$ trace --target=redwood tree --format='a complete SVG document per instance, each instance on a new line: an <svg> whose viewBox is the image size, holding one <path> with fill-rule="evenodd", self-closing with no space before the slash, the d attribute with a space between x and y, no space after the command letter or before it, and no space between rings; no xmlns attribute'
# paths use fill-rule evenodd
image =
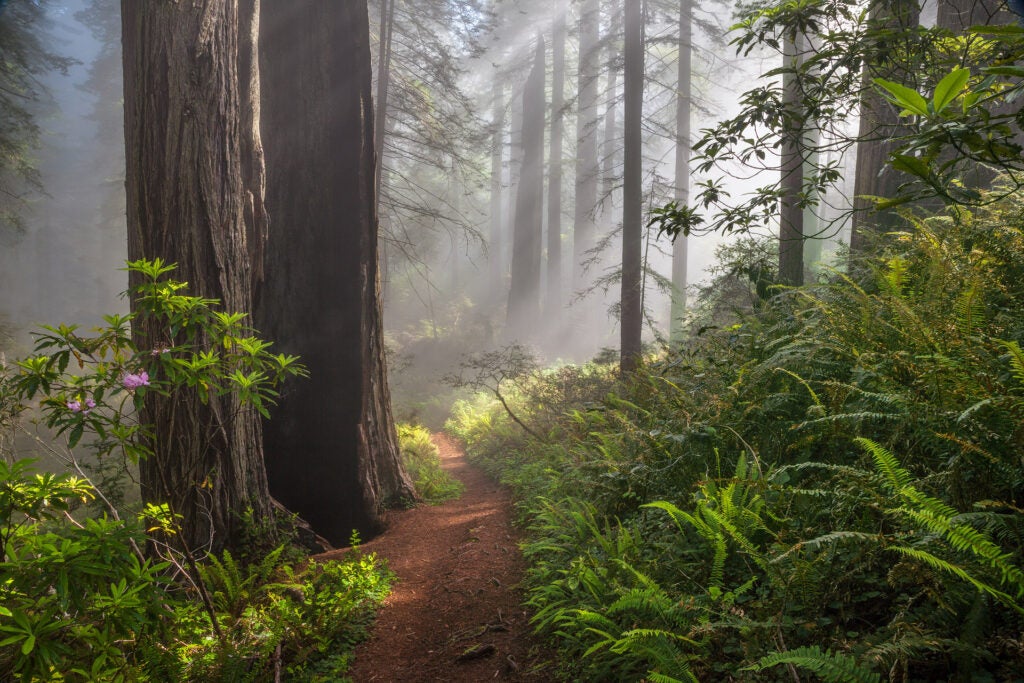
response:
<svg viewBox="0 0 1024 683"><path fill-rule="evenodd" d="M523 91L522 157L521 175L516 194L510 288L508 303L506 336L513 338L536 329L541 314L540 299L540 284L542 249L543 156L545 105L544 89L545 83L545 47L542 39L538 34L534 62Z"/></svg>
<svg viewBox="0 0 1024 683"><path fill-rule="evenodd" d="M187 3L122 1L128 250L130 259L160 259L179 264L175 277L190 284L190 293L220 300L228 312L250 312L254 279L259 275L251 259L260 253L264 237L261 198L262 161L253 123L254 102L259 93L254 54L256 0L197 0ZM167 398L148 393L138 419L153 426L152 456L140 463L142 495L148 501L168 504L173 512L182 515L182 540L193 548L238 548L247 532L272 536L271 507L263 461L260 421L255 411L229 398L201 397L197 390L179 389ZM175 341L156 337L157 331L140 325L133 331L141 348ZM131 284L139 284L140 276L132 273Z"/></svg>
<svg viewBox="0 0 1024 683"><path fill-rule="evenodd" d="M261 119L267 162L267 207L272 219L266 261L267 280L259 296L258 319L261 330L284 352L301 356L313 379L292 384L283 395L272 420L265 425L266 462L272 494L334 544L343 544L355 528L366 538L382 529L381 513L388 503L414 493L399 458L384 364L379 289L371 64L366 3L293 0L264 3L260 16L260 60L263 88Z"/></svg>
<svg viewBox="0 0 1024 683"><path fill-rule="evenodd" d="M621 329L620 368L623 373L635 370L640 363L643 304L642 279L642 132L644 65L643 30L643 2L625 2L624 13L625 43L624 94L625 98L624 121L624 176L622 246Z"/></svg>

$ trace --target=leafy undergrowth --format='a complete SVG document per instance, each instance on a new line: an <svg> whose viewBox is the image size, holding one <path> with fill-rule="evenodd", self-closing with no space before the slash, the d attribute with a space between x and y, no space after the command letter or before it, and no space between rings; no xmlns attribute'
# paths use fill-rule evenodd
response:
<svg viewBox="0 0 1024 683"><path fill-rule="evenodd" d="M464 485L442 469L439 450L432 440L430 432L424 427L401 423L396 426L403 463L413 481L417 493L424 502L435 505L458 498L462 494Z"/></svg>
<svg viewBox="0 0 1024 683"><path fill-rule="evenodd" d="M908 221L908 230L891 236L880 258L854 265L854 277L834 272L818 283L760 300L751 285L746 307L734 296L744 281L730 274L701 301L694 334L679 349L647 362L645 370L620 383L612 366L597 364L532 373L504 387L509 409L485 396L457 405L447 429L466 443L470 456L514 488L527 530L528 588L538 630L554 637L567 656L566 678L591 681L784 680L867 681L1013 681L1024 669L1024 467L1021 456L1024 434L1024 206L1013 197L972 214ZM510 410L534 435L510 419Z"/></svg>
<svg viewBox="0 0 1024 683"><path fill-rule="evenodd" d="M166 279L174 266L139 260L128 265L142 282L132 289L139 313L107 317L94 336L84 336L73 326L47 327L37 335L36 353L9 370L0 363L0 522L0 681L339 681L343 676L353 649L388 590L390 575L378 558L355 551L337 562L312 563L286 543L272 549L294 533L294 519L258 519L251 510L230 509L239 539L230 546L245 558L205 550L216 546L212 509L200 506L212 523L208 544L193 549L184 536L182 518L167 504L127 504L131 469L154 454L155 429L138 421L147 392L169 397L188 388L202 387L204 404L213 396L231 397L241 407L266 415L278 395L276 388L285 377L307 374L294 356L272 354L238 314L222 313L214 300L184 295L185 284ZM36 473L30 460L15 460L10 436L32 407L61 439L41 443L70 474ZM137 347L130 332L133 325L152 324L177 344L149 349ZM198 489L213 488L214 473ZM189 488L189 474L176 485Z"/></svg>
<svg viewBox="0 0 1024 683"><path fill-rule="evenodd" d="M5 560L0 565L0 679L16 681L273 681L278 673L291 681L337 681L344 674L354 645L365 637L366 627L389 590L390 575L376 556L353 551L343 560L295 566L285 558L283 545L258 562L243 565L228 553L210 557L192 577L171 563L152 561L137 551L147 542L141 524L99 517L79 523L64 514L95 494L90 484L74 477L32 473L24 461L10 465L0 462L0 513ZM208 608L203 606L203 593L210 599Z"/></svg>

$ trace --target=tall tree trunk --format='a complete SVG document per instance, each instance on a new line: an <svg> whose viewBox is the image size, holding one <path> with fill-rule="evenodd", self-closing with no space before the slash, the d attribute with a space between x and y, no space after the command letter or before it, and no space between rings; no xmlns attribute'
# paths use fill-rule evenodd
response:
<svg viewBox="0 0 1024 683"><path fill-rule="evenodd" d="M575 198L573 240L573 287L579 290L587 285L582 268L588 253L594 246L595 230L593 214L597 203L598 158L597 143L597 90L599 27L598 0L584 0L580 20L580 31L577 112L577 156L575 174Z"/></svg>
<svg viewBox="0 0 1024 683"><path fill-rule="evenodd" d="M527 333L536 330L540 315L540 283L542 248L543 149L545 109L545 47L543 39L538 35L534 63L525 85L523 94L522 165L519 184L517 189L510 290L508 302L506 337L521 338Z"/></svg>
<svg viewBox="0 0 1024 683"><path fill-rule="evenodd" d="M490 231L488 249L490 268L490 301L499 302L503 294L504 280L503 255L502 186L504 139L504 116L503 87L496 73L492 86L492 136L490 194Z"/></svg>
<svg viewBox="0 0 1024 683"><path fill-rule="evenodd" d="M678 67L677 72L675 173L674 199L683 207L688 203L690 186L692 79L692 4L693 0L680 0L679 13ZM688 237L680 233L674 240L672 252L672 281L670 320L670 339L675 342L681 341L683 326L687 303L686 297L688 254Z"/></svg>
<svg viewBox="0 0 1024 683"><path fill-rule="evenodd" d="M897 216L891 212L873 212L873 202L866 197L894 197L901 182L900 174L887 166L888 157L898 144L895 140L900 135L901 127L897 109L882 97L874 87L872 79L879 74L871 72L869 66L865 68L858 138L854 190L855 199L850 248L853 253L864 252L866 233L891 224ZM878 2L871 10L871 19L876 25L889 27L893 32L892 44L880 43L874 53L882 63L879 68L886 78L899 80L901 76L886 67L885 59L899 47L899 32L918 25L920 9L916 0L894 0L890 2Z"/></svg>
<svg viewBox="0 0 1024 683"><path fill-rule="evenodd" d="M640 362L642 350L641 346L643 306L642 273L642 130L644 75L643 17L645 2L638 1L625 3L624 14L625 40L624 95L625 99L624 122L624 190L623 202L621 310L620 329L621 333L620 368L623 374L636 370Z"/></svg>
<svg viewBox="0 0 1024 683"><path fill-rule="evenodd" d="M259 62L263 73L262 127L267 159L267 205L272 221L266 283L259 300L259 325L283 352L302 356L313 379L286 387L274 418L265 424L267 464L271 493L334 544L344 544L355 528L365 539L382 529L382 509L399 498L412 496L412 487L399 459L383 356L379 289L371 66L366 3L293 0L263 3Z"/></svg>
<svg viewBox="0 0 1024 683"><path fill-rule="evenodd" d="M803 162L801 152L801 139L803 132L799 84L796 73L783 73L783 100L785 128L782 134L782 143L780 151L781 173L780 221L779 232L778 255L779 264L778 283L797 287L803 284L803 211L798 202L803 184ZM800 60L800 52L795 31L785 37L783 58L787 68L798 69Z"/></svg>
<svg viewBox="0 0 1024 683"><path fill-rule="evenodd" d="M561 225L562 203L562 175L564 100L564 72L566 28L565 15L562 11L555 20L552 39L552 79L548 203L547 252L545 316L548 326L557 329L562 313L562 284Z"/></svg>
<svg viewBox="0 0 1024 683"><path fill-rule="evenodd" d="M259 88L254 57L258 0L198 0L188 3L142 3L122 1L128 251L129 259L160 259L179 264L174 277L189 282L192 294L219 299L227 312L251 312L253 285L261 270L253 265L263 251L265 220L262 204L262 161L254 121ZM153 455L139 465L144 500L167 505L182 517L182 541L193 549L239 548L248 533L262 534L265 541L273 540L273 514L267 489L259 415L230 398L201 397L196 390L182 389L165 398L150 392L138 418L153 427ZM169 342L144 325L133 330L141 348ZM139 284L139 275L131 274L130 284Z"/></svg>
<svg viewBox="0 0 1024 683"><path fill-rule="evenodd" d="M611 0L609 7L610 18L609 23L610 29L606 39L606 62L608 70L604 120L604 132L601 153L602 171L601 203L603 210L614 206L613 197L618 179L615 172L618 165L619 142L617 138L618 82L618 72L617 59L619 55L620 46L617 39L619 32L616 28L617 22L621 22L621 5L619 0Z"/></svg>

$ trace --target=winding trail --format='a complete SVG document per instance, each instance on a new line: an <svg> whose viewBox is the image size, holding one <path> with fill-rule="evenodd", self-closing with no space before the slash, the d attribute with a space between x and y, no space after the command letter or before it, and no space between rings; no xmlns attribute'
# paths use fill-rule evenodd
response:
<svg viewBox="0 0 1024 683"><path fill-rule="evenodd" d="M525 565L517 544L519 535L512 525L510 493L479 470L469 465L457 444L445 435L435 435L444 468L464 483L465 491L460 499L437 506L425 506L390 513L388 530L381 536L363 545L363 550L386 558L397 580L366 641L358 647L350 675L355 682L472 682L512 680L553 681L552 654L539 645L532 633L519 587Z"/></svg>

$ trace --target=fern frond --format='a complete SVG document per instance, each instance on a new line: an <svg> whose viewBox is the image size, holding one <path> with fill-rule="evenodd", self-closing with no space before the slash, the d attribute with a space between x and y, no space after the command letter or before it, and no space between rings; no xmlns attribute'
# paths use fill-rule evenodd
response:
<svg viewBox="0 0 1024 683"><path fill-rule="evenodd" d="M923 550L901 546L889 546L888 550L916 559L939 571L951 574L969 583L979 590L995 598L1004 604L1023 614L1024 610L1010 595L976 578L960 566L938 557L933 554Z"/></svg>
<svg viewBox="0 0 1024 683"><path fill-rule="evenodd" d="M760 671L782 664L788 664L811 671L819 676L827 683L880 683L881 677L876 673L858 664L854 658L849 656L822 650L816 646L809 646L783 652L777 652L761 658L758 663L744 668L744 670Z"/></svg>
<svg viewBox="0 0 1024 683"><path fill-rule="evenodd" d="M1014 377L1022 384L1024 384L1024 352L1016 341L997 340L997 342L1009 352L1011 366Z"/></svg>
<svg viewBox="0 0 1024 683"><path fill-rule="evenodd" d="M884 475L888 481L891 488L896 492L900 491L911 483L911 475L899 465L898 461L894 455L880 445L869 439L859 437L854 440L871 455L880 474Z"/></svg>
<svg viewBox="0 0 1024 683"><path fill-rule="evenodd" d="M958 297L954 305L957 325L963 335L969 336L973 334L980 328L984 321L985 308L982 287L976 282L971 282Z"/></svg>

